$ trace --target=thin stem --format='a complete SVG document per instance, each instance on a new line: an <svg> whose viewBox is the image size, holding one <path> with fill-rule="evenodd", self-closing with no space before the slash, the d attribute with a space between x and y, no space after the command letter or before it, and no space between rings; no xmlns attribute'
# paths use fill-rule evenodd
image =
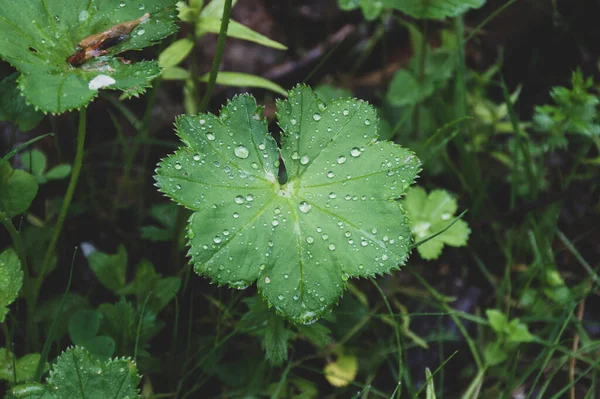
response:
<svg viewBox="0 0 600 399"><path fill-rule="evenodd" d="M207 111L209 101L212 96L215 86L218 72L224 51L228 27L231 16L232 4L232 0L225 0L223 15L221 21L220 31L218 37L217 45L206 90L205 94L199 108L200 113Z"/></svg>
<svg viewBox="0 0 600 399"><path fill-rule="evenodd" d="M40 271L32 291L29 303L28 326L28 330L33 339L37 338L37 332L33 318L42 283L50 265L70 204L73 198L81 170L83 161L86 130L86 107L79 109L79 122L77 140L76 152L70 179L60 211L57 220L50 243L46 251ZM31 346L31 340L28 345Z"/></svg>

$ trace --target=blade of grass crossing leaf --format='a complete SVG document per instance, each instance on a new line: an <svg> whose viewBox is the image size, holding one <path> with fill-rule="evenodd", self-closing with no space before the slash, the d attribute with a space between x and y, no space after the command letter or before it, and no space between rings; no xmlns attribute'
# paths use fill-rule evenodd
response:
<svg viewBox="0 0 600 399"><path fill-rule="evenodd" d="M398 365L398 374L396 379L399 383L397 391L398 398L401 392L399 389L403 374L402 353L402 349L400 339L400 332L398 324L395 320L393 311L385 294L375 280L371 277L369 278L376 288L381 296L392 319L394 327L394 331L397 349Z"/></svg>
<svg viewBox="0 0 600 399"><path fill-rule="evenodd" d="M280 393L284 386L288 375L291 370L293 362L289 361L277 384L276 388L271 395L270 399L277 399L280 397Z"/></svg>
<svg viewBox="0 0 600 399"><path fill-rule="evenodd" d="M457 216L442 230L418 242L411 245L411 249L415 248L432 239L442 234L446 231L466 214L468 210L464 210L461 214Z"/></svg>
<svg viewBox="0 0 600 399"><path fill-rule="evenodd" d="M48 136L54 136L54 133L49 133L42 135L29 140L26 142L21 144L13 149L5 155L2 159L3 160L9 160L16 154L25 148L44 138Z"/></svg>
<svg viewBox="0 0 600 399"><path fill-rule="evenodd" d="M287 50L286 46L271 39L233 20L229 21L230 29L228 33L228 36L239 39L245 40L276 49L281 50ZM218 33L222 19L213 17L200 17L197 24L197 31L200 35L205 32Z"/></svg>
<svg viewBox="0 0 600 399"><path fill-rule="evenodd" d="M417 399L420 393L425 389L427 389L427 394L426 398L429 398L429 387L433 388L434 384L433 381L433 377L444 369L445 365L459 352L455 350L455 352L442 362L442 363L432 374L428 367L426 370L426 380L422 387L413 396L414 399ZM435 390L433 390L433 398L435 399L436 395L435 394Z"/></svg>
<svg viewBox="0 0 600 399"><path fill-rule="evenodd" d="M70 289L73 273L75 258L78 249L76 246L72 258L68 282L64 293L59 306L58 310L57 315L54 319L45 342L42 350L38 364L35 371L34 380L36 382L40 382L44 367L47 361L48 357L52 344L54 340L54 336L58 325L58 321Z"/></svg>
<svg viewBox="0 0 600 399"><path fill-rule="evenodd" d="M267 89L287 97L287 91L279 85L267 79L255 75L233 72L224 72L222 71L217 74L216 83L221 85L237 87L250 87ZM209 74L205 74L198 79L202 82L209 82Z"/></svg>
<svg viewBox="0 0 600 399"><path fill-rule="evenodd" d="M139 319L137 328L135 344L134 351L134 361L138 360L137 359L137 355L139 340L141 333L141 329L146 306L150 297L153 293L151 290L146 297L139 315Z"/></svg>

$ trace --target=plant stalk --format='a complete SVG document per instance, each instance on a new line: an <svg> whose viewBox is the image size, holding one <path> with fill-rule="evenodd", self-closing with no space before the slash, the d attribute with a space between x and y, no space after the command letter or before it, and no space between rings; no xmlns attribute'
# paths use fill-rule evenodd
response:
<svg viewBox="0 0 600 399"><path fill-rule="evenodd" d="M76 152L71 175L62 205L60 210L58 216L50 243L46 251L40 271L30 296L28 311L28 347L31 348L35 345L32 341L34 338L37 342L37 328L33 320L33 314L34 314L41 287L45 276L48 272L53 254L54 254L71 201L72 201L82 167L84 152L84 147L86 132L86 120L87 122L86 108L84 107L79 110L79 122L77 139Z"/></svg>

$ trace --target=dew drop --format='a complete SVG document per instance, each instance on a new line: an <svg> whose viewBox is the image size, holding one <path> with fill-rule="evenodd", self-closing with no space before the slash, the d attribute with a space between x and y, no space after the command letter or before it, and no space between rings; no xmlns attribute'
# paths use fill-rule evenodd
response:
<svg viewBox="0 0 600 399"><path fill-rule="evenodd" d="M145 29L144 29L140 28L142 29L137 30L136 34L139 36L141 36L145 34Z"/></svg>
<svg viewBox="0 0 600 399"><path fill-rule="evenodd" d="M383 254L381 258L384 262L385 261L388 260L388 256L387 254Z"/></svg>
<svg viewBox="0 0 600 399"><path fill-rule="evenodd" d="M284 279L288 279L289 277L289 275L288 274L284 274Z"/></svg>
<svg viewBox="0 0 600 399"><path fill-rule="evenodd" d="M298 153L299 152L294 152L293 154L292 152L291 159L294 160L298 160L300 157Z"/></svg>
<svg viewBox="0 0 600 399"><path fill-rule="evenodd" d="M265 269L266 265L265 264L261 264L259 267L259 271L260 269L261 271Z"/></svg>
<svg viewBox="0 0 600 399"><path fill-rule="evenodd" d="M193 160L196 161L200 161L201 157L200 154L194 154L193 156Z"/></svg>
<svg viewBox="0 0 600 399"><path fill-rule="evenodd" d="M209 141L211 141L215 140L215 136L214 133L210 132L209 133L208 131L206 136Z"/></svg>
<svg viewBox="0 0 600 399"><path fill-rule="evenodd" d="M266 147L265 144L262 143L258 145L258 148L261 150L265 150Z"/></svg>
<svg viewBox="0 0 600 399"><path fill-rule="evenodd" d="M349 110L345 109L343 111L343 115L346 116L350 115L349 114Z"/></svg>
<svg viewBox="0 0 600 399"><path fill-rule="evenodd" d="M362 152L358 147L353 147L350 152L351 156L356 157L360 156Z"/></svg>
<svg viewBox="0 0 600 399"><path fill-rule="evenodd" d="M291 121L290 121L292 125L296 125L297 124L297 120L295 119L291 119Z"/></svg>
<svg viewBox="0 0 600 399"><path fill-rule="evenodd" d="M221 242L222 240L220 236L216 236L213 238L213 242L216 244L222 243Z"/></svg>
<svg viewBox="0 0 600 399"><path fill-rule="evenodd" d="M138 5L138 9L140 10L144 10L145 9L145 5L141 3Z"/></svg>
<svg viewBox="0 0 600 399"><path fill-rule="evenodd" d="M274 227L278 226L279 222L277 220L273 220L271 223L273 227L274 225Z"/></svg>
<svg viewBox="0 0 600 399"><path fill-rule="evenodd" d="M345 156L341 156L337 158L337 162L338 164L342 164L346 162L346 158Z"/></svg>
<svg viewBox="0 0 600 399"><path fill-rule="evenodd" d="M252 202L254 199L253 195L249 194L246 196L246 200L250 202Z"/></svg>
<svg viewBox="0 0 600 399"><path fill-rule="evenodd" d="M313 118L315 121L319 121L321 119L321 115L317 113L316 112L313 116Z"/></svg>
<svg viewBox="0 0 600 399"><path fill-rule="evenodd" d="M253 169L258 169L258 167L259 167L257 163L253 162L252 161L251 166Z"/></svg>
<svg viewBox="0 0 600 399"><path fill-rule="evenodd" d="M329 198L331 199L335 199L337 197L336 193L332 192L329 194Z"/></svg>
<svg viewBox="0 0 600 399"><path fill-rule="evenodd" d="M309 157L307 155L303 155L300 160L300 163L303 165L305 165L309 163Z"/></svg>
<svg viewBox="0 0 600 399"><path fill-rule="evenodd" d="M370 126L371 122L369 119L365 119L364 124L368 126L369 124Z"/></svg>
<svg viewBox="0 0 600 399"><path fill-rule="evenodd" d="M234 198L234 202L237 204L243 204L244 202L244 200L243 196L239 195Z"/></svg>
<svg viewBox="0 0 600 399"><path fill-rule="evenodd" d="M311 236L307 236L306 238L306 242L310 244L312 244L314 242L314 238Z"/></svg>
<svg viewBox="0 0 600 399"><path fill-rule="evenodd" d="M234 212L232 216L233 216L234 220L235 219L239 218L239 214L236 212Z"/></svg>
<svg viewBox="0 0 600 399"><path fill-rule="evenodd" d="M206 121L205 119L200 119L199 121L200 125L205 125Z"/></svg>
<svg viewBox="0 0 600 399"><path fill-rule="evenodd" d="M330 170L327 174L328 179L329 178L333 178L335 176L333 172L331 171Z"/></svg>
<svg viewBox="0 0 600 399"><path fill-rule="evenodd" d="M84 10L82 10L79 14L78 19L81 23L82 22L88 19L89 15L88 11Z"/></svg>
<svg viewBox="0 0 600 399"><path fill-rule="evenodd" d="M282 295L278 295L278 299L281 300L285 299L284 298L284 296Z"/></svg>
<svg viewBox="0 0 600 399"><path fill-rule="evenodd" d="M308 202L304 201L303 201L299 203L299 209L301 212L306 214L310 212L312 208L312 207Z"/></svg>
<svg viewBox="0 0 600 399"><path fill-rule="evenodd" d="M57 15L55 15L54 18L55 21L58 22L60 21L60 17Z"/></svg>
<svg viewBox="0 0 600 399"><path fill-rule="evenodd" d="M330 249L328 250L334 251L336 248L334 244L329 244L328 248Z"/></svg>
<svg viewBox="0 0 600 399"><path fill-rule="evenodd" d="M248 148L242 145L238 145L234 150L234 154L239 158L244 159L248 158L249 154L249 152Z"/></svg>
<svg viewBox="0 0 600 399"><path fill-rule="evenodd" d="M271 281L272 280L268 277L264 277L266 278L264 280L266 284L269 284Z"/></svg>
<svg viewBox="0 0 600 399"><path fill-rule="evenodd" d="M121 6L119 7L125 7L126 5L127 4L123 1L121 1L119 5Z"/></svg>

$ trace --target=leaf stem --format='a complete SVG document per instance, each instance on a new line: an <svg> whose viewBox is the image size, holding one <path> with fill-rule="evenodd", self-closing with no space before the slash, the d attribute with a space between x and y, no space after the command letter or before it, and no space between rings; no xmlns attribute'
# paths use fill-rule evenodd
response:
<svg viewBox="0 0 600 399"><path fill-rule="evenodd" d="M225 0L220 29L218 37L217 45L212 65L207 88L199 108L199 113L205 112L208 108L208 104L215 88L216 80L224 51L228 27L231 16L232 4L232 0Z"/></svg>
<svg viewBox="0 0 600 399"><path fill-rule="evenodd" d="M35 310L40 291L44 278L48 271L67 214L69 206L73 198L82 167L86 132L86 108L84 107L79 110L79 122L77 140L76 152L70 179L60 211L54 229L50 243L46 251L40 271L30 296L28 318L28 336L29 340L28 345L31 349L31 339L37 339L37 330L33 318L33 314Z"/></svg>

